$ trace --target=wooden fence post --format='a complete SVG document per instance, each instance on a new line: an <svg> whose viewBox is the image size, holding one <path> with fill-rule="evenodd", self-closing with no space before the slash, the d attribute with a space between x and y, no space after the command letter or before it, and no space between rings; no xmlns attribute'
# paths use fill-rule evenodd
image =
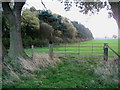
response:
<svg viewBox="0 0 120 90"><path fill-rule="evenodd" d="M32 50L32 59L33 61L34 53L34 45L31 46Z"/></svg>
<svg viewBox="0 0 120 90"><path fill-rule="evenodd" d="M65 45L65 58L66 56L66 43Z"/></svg>
<svg viewBox="0 0 120 90"><path fill-rule="evenodd" d="M49 55L52 60L53 58L53 44L51 42L49 45Z"/></svg>
<svg viewBox="0 0 120 90"><path fill-rule="evenodd" d="M108 43L104 43L104 60L106 60L107 62L108 58Z"/></svg>

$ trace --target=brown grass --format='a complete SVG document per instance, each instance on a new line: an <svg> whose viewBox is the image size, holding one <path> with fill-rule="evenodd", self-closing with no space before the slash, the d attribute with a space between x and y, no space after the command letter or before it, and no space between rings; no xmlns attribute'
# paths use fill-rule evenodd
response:
<svg viewBox="0 0 120 90"><path fill-rule="evenodd" d="M51 59L48 54L44 53L41 53L37 54L39 53L34 53L33 57L31 61L29 60L22 60L22 62L21 62L24 68L32 71L39 69L41 68L39 67L45 67L50 65L54 65L58 62L61 62L60 59L56 58Z"/></svg>
<svg viewBox="0 0 120 90"><path fill-rule="evenodd" d="M107 61L101 62L96 66L98 67L94 69L95 73L100 76L103 80L107 82L118 83L119 81L118 73L119 75L118 68L119 70L118 65L118 60L112 60L108 61L106 62Z"/></svg>

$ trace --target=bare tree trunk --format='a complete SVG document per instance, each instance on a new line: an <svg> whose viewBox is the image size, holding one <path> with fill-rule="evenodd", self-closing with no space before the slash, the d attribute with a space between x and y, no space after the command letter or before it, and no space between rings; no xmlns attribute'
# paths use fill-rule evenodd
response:
<svg viewBox="0 0 120 90"><path fill-rule="evenodd" d="M111 8L113 12L113 17L116 21L118 26L118 36L120 39L120 2L109 2L111 6Z"/></svg>
<svg viewBox="0 0 120 90"><path fill-rule="evenodd" d="M2 22L1 24L2 18L2 12L0 10L0 60L2 60ZM0 4L1 4L1 3L0 2Z"/></svg>
<svg viewBox="0 0 120 90"><path fill-rule="evenodd" d="M119 37L118 42L118 52L120 55L120 45L119 47L120 43L120 7L119 9L120 5L120 2L110 2L111 8L113 12L113 17L116 21L118 26L118 39Z"/></svg>
<svg viewBox="0 0 120 90"><path fill-rule="evenodd" d="M22 55L22 57L25 53L22 45L21 32L19 30L15 30L18 28L16 26L12 26L12 28L10 30L10 47L8 55L12 58L16 59L18 57Z"/></svg>
<svg viewBox="0 0 120 90"><path fill-rule="evenodd" d="M9 57L13 59L16 59L20 57L24 57L24 59L26 55L27 56L24 51L22 42L21 31L21 10L23 6L25 3L26 2L15 2L14 4L14 8L12 9L10 8L9 3L10 2L5 2L1 3L3 4L2 8L3 6L3 10L5 14L5 15L7 18L9 22L10 26L10 48L8 54Z"/></svg>
<svg viewBox="0 0 120 90"><path fill-rule="evenodd" d="M14 11L14 16L12 16L14 21L14 23L10 29L10 47L9 54L8 54L11 58L15 58L16 59L18 57L26 55L25 54L23 47L21 35L21 28L20 23L21 25L21 19L20 21L21 16L19 15L21 15L20 11Z"/></svg>
<svg viewBox="0 0 120 90"><path fill-rule="evenodd" d="M2 42L2 12L0 10L0 58L1 62L4 58L5 55L6 57L7 51L4 46Z"/></svg>
<svg viewBox="0 0 120 90"><path fill-rule="evenodd" d="M4 57L7 56L7 51L3 44L2 45L2 60L4 60Z"/></svg>

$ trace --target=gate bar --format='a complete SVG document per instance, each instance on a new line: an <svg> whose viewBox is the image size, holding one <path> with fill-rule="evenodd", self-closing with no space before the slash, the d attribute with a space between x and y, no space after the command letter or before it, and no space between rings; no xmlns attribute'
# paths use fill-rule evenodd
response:
<svg viewBox="0 0 120 90"><path fill-rule="evenodd" d="M110 47L109 46L107 47L111 50L120 58L120 55Z"/></svg>

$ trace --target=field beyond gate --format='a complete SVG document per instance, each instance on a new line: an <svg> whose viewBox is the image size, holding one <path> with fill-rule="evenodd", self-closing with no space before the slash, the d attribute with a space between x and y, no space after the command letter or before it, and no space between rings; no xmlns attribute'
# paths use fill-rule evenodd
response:
<svg viewBox="0 0 120 90"><path fill-rule="evenodd" d="M103 49L104 43L108 43L109 46L117 52L118 52L118 39L95 39L97 40L92 40L84 42L79 43L67 44L58 45L54 45L53 49L53 53L54 57L68 57L72 60L73 58L73 60L78 59L82 59L97 60L103 60L104 51ZM34 49L34 53L49 53L49 47L42 47L44 48L35 47ZM113 59L117 58L117 57L109 48L108 53L108 59ZM32 49L25 49L26 53L29 55L33 54L32 53ZM118 54L120 54L119 52Z"/></svg>
<svg viewBox="0 0 120 90"><path fill-rule="evenodd" d="M108 43L108 46L112 47L117 53L118 51L118 40L116 39L101 39L103 40L99 39L101 40L92 40L84 42L73 44L56 45L54 45L54 51L53 49L54 53L54 56L57 57L65 57L69 58L68 57L72 60L78 59L81 60L104 60L104 43ZM108 50L108 59L110 59L117 58L117 57L109 48Z"/></svg>
<svg viewBox="0 0 120 90"><path fill-rule="evenodd" d="M103 59L104 53L104 49L103 51L104 47L104 43L79 43L77 44L71 44L57 45L54 46L54 56L61 57L71 57L71 59L95 59L95 60L99 59Z"/></svg>

